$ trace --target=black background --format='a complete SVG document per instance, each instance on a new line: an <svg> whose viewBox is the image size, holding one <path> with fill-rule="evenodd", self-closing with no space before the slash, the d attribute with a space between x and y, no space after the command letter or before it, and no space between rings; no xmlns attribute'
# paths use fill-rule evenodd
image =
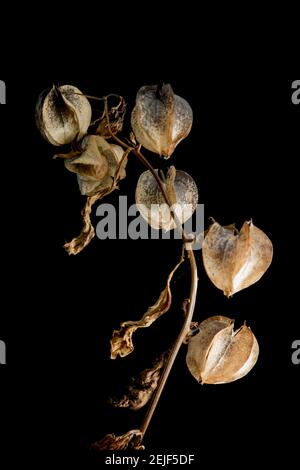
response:
<svg viewBox="0 0 300 470"><path fill-rule="evenodd" d="M128 118L139 86L165 81L171 83L175 92L188 100L194 110L194 124L190 136L178 146L171 162L192 175L198 185L200 202L205 204L206 226L210 215L224 225L234 222L239 226L250 218L273 239L274 262L260 282L228 300L208 280L201 264L201 252L196 253L199 269L199 290L194 318L198 321L219 313L235 318L239 326L245 319L257 336L261 350L258 363L251 373L241 381L223 386L199 386L185 366L186 347L182 347L146 436L145 443L147 450L196 452L198 462L208 458L212 465L219 461L231 463L235 452L244 450L247 460L272 455L293 459L299 424L299 368L291 363L292 341L299 339L298 286L297 268L298 234L296 226L298 215L297 201L300 108L291 103L291 85L293 80L230 69L225 73L199 73L185 60L173 71L153 66L120 68L115 64L103 69L96 67L81 75L75 66L66 67L67 73L51 72L43 74L37 62L36 73L0 77L7 84L7 105L0 108L3 171L1 188L3 296L0 323L0 338L7 343L7 364L0 369L1 457L7 452L12 463L16 457L31 461L63 463L72 468L71 462L82 461L85 469L91 460L89 445L108 432L122 433L140 424L145 411L131 412L112 410L106 401L169 345L183 322L180 302L187 289L188 269L184 270L174 284L174 308L150 329L137 332L135 339L136 351L126 359L113 361L109 360L109 341L112 331L123 320L139 318L147 306L154 302L180 253L180 242L157 240L94 240L79 256L69 258L62 248L63 243L77 234L81 226L80 211L84 202L77 188L76 176L64 170L63 163L51 159L56 150L42 140L34 121L34 108L38 94L54 82L74 84L88 94L100 96L113 92L123 95L128 103ZM108 197L107 202L118 203L118 196L127 194L133 203L136 180L143 169L132 155L128 165L128 177L120 185L120 191ZM160 164L159 157L145 152L154 166Z"/></svg>

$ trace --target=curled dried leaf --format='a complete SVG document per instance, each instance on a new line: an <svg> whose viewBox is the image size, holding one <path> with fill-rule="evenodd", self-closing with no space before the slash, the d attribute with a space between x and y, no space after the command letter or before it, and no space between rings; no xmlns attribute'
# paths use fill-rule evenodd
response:
<svg viewBox="0 0 300 470"><path fill-rule="evenodd" d="M125 450L129 448L133 450L144 450L144 446L141 444L142 438L142 434L140 430L130 430L126 434L119 436L114 435L116 434L107 434L104 438L99 441L92 444L91 449L98 451L107 451L111 450L116 451L120 451Z"/></svg>
<svg viewBox="0 0 300 470"><path fill-rule="evenodd" d="M176 226L170 208L166 203L161 191L155 179L149 170L141 174L136 187L136 204L143 218L155 229L162 229L166 231L173 230ZM170 166L165 181L162 183L172 205L172 210L181 224L185 223L192 215L197 207L198 197L198 192L196 184L192 177L184 171L176 170L174 166Z"/></svg>
<svg viewBox="0 0 300 470"><path fill-rule="evenodd" d="M115 399L111 400L112 406L120 408L128 408L133 410L137 410L141 408L146 405L152 396L158 385L159 380L161 375L161 371L165 364L168 353L163 353L158 360L156 360L152 367L144 370L138 378L134 379L132 384L128 388L128 392L120 399Z"/></svg>
<svg viewBox="0 0 300 470"><path fill-rule="evenodd" d="M259 280L267 270L272 262L273 252L273 248L272 243L265 233L257 227L251 222L245 222L240 232L233 226L223 227L216 222L211 225L202 245L202 251L204 266L207 273L211 281L229 297L235 293L250 286Z"/></svg>
<svg viewBox="0 0 300 470"><path fill-rule="evenodd" d="M259 351L259 347L257 341L250 328L244 325L236 331L234 331L234 321L228 318L220 316L216 316L208 319L201 323L199 327L199 333L189 340L187 359L187 364L190 371L197 381L203 384L223 384L235 381L247 375L254 366L257 361Z"/></svg>
<svg viewBox="0 0 300 470"><path fill-rule="evenodd" d="M181 259L169 275L167 281L166 287L164 288L155 304L149 307L141 319L136 321L128 321L121 323L121 328L114 331L111 341L111 359L116 359L117 356L124 357L131 353L134 349L132 338L133 334L137 329L149 327L155 321L170 309L172 301L172 296L170 286L173 276L181 264L184 260L184 254L182 253Z"/></svg>
<svg viewBox="0 0 300 470"><path fill-rule="evenodd" d="M85 135L90 124L92 111L89 102L79 89L71 85L64 85L59 87L53 86L51 90L46 90L42 92L38 99L36 107L36 123L43 137L52 145L59 146L71 143L75 140L79 140Z"/></svg>
<svg viewBox="0 0 300 470"><path fill-rule="evenodd" d="M181 140L183 140L189 133L191 129L193 120L193 113L191 108L187 101L180 97L174 94L171 85L167 84L160 86L144 86L138 91L136 99L136 104L132 112L131 119L132 128L136 137L137 141L147 149L166 158L170 157Z"/></svg>

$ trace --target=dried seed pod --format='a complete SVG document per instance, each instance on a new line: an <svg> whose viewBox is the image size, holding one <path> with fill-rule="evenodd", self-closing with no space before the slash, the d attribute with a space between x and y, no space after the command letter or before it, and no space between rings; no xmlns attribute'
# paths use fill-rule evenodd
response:
<svg viewBox="0 0 300 470"><path fill-rule="evenodd" d="M136 104L132 112L131 119L131 125L138 142L147 149L166 158L170 157L181 140L183 140L189 133L191 129L193 120L193 113L191 108L187 101L180 97L174 94L171 85L167 84L160 86L144 86L138 91L136 99Z"/></svg>
<svg viewBox="0 0 300 470"><path fill-rule="evenodd" d="M136 189L136 203L139 210L144 219L148 222L150 226L156 229L163 229L167 231L174 229L176 225L171 214L170 208L166 202L154 177L148 169L139 178ZM169 170L163 185L172 205L172 208L179 220L182 224L190 218L196 209L198 200L198 192L196 184L192 177L184 171L177 170L172 166Z"/></svg>
<svg viewBox="0 0 300 470"><path fill-rule="evenodd" d="M223 384L235 381L247 375L257 362L259 351L258 343L250 328L244 325L236 331L234 331L234 323L231 319L221 316L215 316L204 321L199 325L200 331L189 342L186 360L190 371L197 381L203 384Z"/></svg>
<svg viewBox="0 0 300 470"><path fill-rule="evenodd" d="M76 139L79 140L85 135L90 124L92 112L89 102L79 89L71 85L64 85L59 87L53 86L52 90L45 90L39 97L36 107L36 119L37 125L43 137L50 143L56 146L59 146L71 143Z"/></svg>
<svg viewBox="0 0 300 470"><path fill-rule="evenodd" d="M205 238L202 247L203 260L205 269L211 281L228 297L239 291L248 287L258 281L268 269L272 261L273 253L273 248L272 243L265 233L258 228L251 222L245 222L240 232L233 226L223 227L216 222L211 225Z"/></svg>
<svg viewBox="0 0 300 470"><path fill-rule="evenodd" d="M92 135L87 135L82 141L80 145L81 152L74 157L72 151L69 159L68 154L56 156L65 158L65 165L68 170L77 174L78 182L81 194L90 196L96 193L110 188L120 163L124 155L124 151L120 146L113 144L109 144L103 137ZM119 181L127 175L125 169L127 160L122 163L118 177Z"/></svg>

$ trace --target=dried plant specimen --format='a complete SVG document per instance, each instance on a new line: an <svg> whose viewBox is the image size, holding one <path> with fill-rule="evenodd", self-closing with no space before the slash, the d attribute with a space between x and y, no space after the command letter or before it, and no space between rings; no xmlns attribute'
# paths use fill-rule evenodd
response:
<svg viewBox="0 0 300 470"><path fill-rule="evenodd" d="M36 108L36 121L41 133L46 140L53 145L59 146L71 143L75 140L80 140L86 134L91 121L91 107L89 102L79 89L71 85L64 85L60 87L53 86L51 90L45 90L40 96Z"/></svg>
<svg viewBox="0 0 300 470"><path fill-rule="evenodd" d="M254 366L257 361L259 351L259 347L257 341L250 328L244 325L236 331L234 331L234 321L226 317L216 316L203 321L199 326L200 331L189 342L186 360L190 371L197 381L203 384L223 384L235 381L247 375Z"/></svg>
<svg viewBox="0 0 300 470"><path fill-rule="evenodd" d="M163 229L166 231L172 230L177 226L171 212L175 213L182 226L192 215L196 209L198 201L198 190L195 182L191 176L185 172L180 170L176 170L174 166L171 166L163 184L166 192L172 205L172 212L169 206L165 201L157 182L149 170L143 173L139 178L136 189L136 200L137 206L141 214L151 227L157 229Z"/></svg>
<svg viewBox="0 0 300 470"><path fill-rule="evenodd" d="M240 232L233 226L223 227L216 222L211 225L205 237L202 247L203 260L205 269L208 276L215 286L222 290L228 298L237 292L250 286L258 281L268 269L272 261L273 253L273 248L272 243L265 233L257 227L251 222L245 222Z"/></svg>
<svg viewBox="0 0 300 470"><path fill-rule="evenodd" d="M122 398L116 399L112 399L111 402L114 407L121 408L128 408L132 410L137 410L141 408L146 405L151 398L158 385L161 374L162 369L164 366L169 352L168 352L161 355L155 362L151 368L146 369L140 374L138 378L132 380L132 384L128 387L128 391L126 393Z"/></svg>
<svg viewBox="0 0 300 470"><path fill-rule="evenodd" d="M126 166L129 155L137 158L147 169L139 178L136 188L136 201L141 214L152 228L170 230L176 227L182 236L182 254L180 260L169 275L165 286L154 305L148 308L140 320L122 322L119 330L113 332L111 343L111 358L124 357L134 351L133 335L138 329L148 327L170 309L172 303L171 282L181 263L185 260L189 262L190 290L189 297L181 300L184 313L183 323L170 351L159 358L151 368L145 370L130 386L126 394L114 402L115 406L137 410L148 404L145 416L139 428L120 435L109 434L91 446L96 450L111 450L144 449L142 442L168 377L182 344L188 344L187 364L190 371L199 383L217 384L233 382L247 375L255 364L259 353L258 343L250 328L244 325L235 332L233 320L222 316L211 317L199 324L192 321L196 303L198 280L197 264L193 249L195 243L203 242L203 261L208 277L228 297L258 281L271 264L273 253L272 243L267 236L251 222L245 222L240 232L233 226L222 227L216 221L205 231L190 238L184 231L183 223L193 214L198 202L198 188L192 177L184 171L169 167L165 175L159 170L155 170L141 151L141 146L163 157L170 158L179 142L189 134L193 119L192 109L184 99L174 94L170 85L144 86L139 90L131 117L132 131L124 141L122 136L126 105L124 98L113 94L101 98L87 96L71 85L64 85L42 93L38 101L36 112L37 124L44 138L54 146L70 144L69 152L55 155L64 161L65 168L76 175L80 193L86 198L82 213L83 227L80 235L64 245L69 254L78 255L90 242L96 233L90 219L93 204L111 193L126 176ZM103 112L91 124L91 108L89 100L102 101Z"/></svg>
<svg viewBox="0 0 300 470"><path fill-rule="evenodd" d="M154 321L155 321L170 309L172 298L170 284L174 274L184 260L183 255L180 260L168 277L166 287L164 288L155 304L149 307L141 319L136 321L128 321L121 323L121 328L114 331L111 341L111 358L115 359L117 356L124 357L131 353L134 349L132 338L133 334L137 329L151 326Z"/></svg>
<svg viewBox="0 0 300 470"><path fill-rule="evenodd" d="M192 127L193 117L192 109L186 100L174 94L171 85L167 84L159 86L144 86L138 91L136 99L136 104L131 117L131 124L137 141L147 149L166 158L170 157L181 140L183 140L189 133Z"/></svg>
<svg viewBox="0 0 300 470"><path fill-rule="evenodd" d="M126 450L129 448L135 450L144 450L144 447L140 443L142 436L141 430L131 430L124 434L125 435L117 436L114 434L108 434L101 440L92 444L91 448L98 451L107 450L112 450L117 451Z"/></svg>
<svg viewBox="0 0 300 470"><path fill-rule="evenodd" d="M55 156L65 158L65 167L70 171L77 174L79 188L82 195L92 196L98 192L108 190L112 185L112 183L118 169L118 180L120 181L126 177L126 169L127 159L123 159L125 152L120 146L107 142L103 137L96 135L88 135L82 141L80 145L80 149L75 152L75 156L73 151L69 154L59 154ZM122 164L119 169L121 161Z"/></svg>

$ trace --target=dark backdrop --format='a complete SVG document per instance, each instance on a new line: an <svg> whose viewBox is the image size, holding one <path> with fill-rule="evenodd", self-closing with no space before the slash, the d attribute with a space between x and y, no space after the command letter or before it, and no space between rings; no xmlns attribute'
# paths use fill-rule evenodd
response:
<svg viewBox="0 0 300 470"><path fill-rule="evenodd" d="M179 254L180 242L157 240L95 240L79 256L69 258L61 246L80 231L83 199L79 194L75 175L66 172L61 161L52 161L55 149L43 141L34 124L34 108L38 94L54 82L75 84L85 93L102 96L111 92L122 94L128 103L128 118L139 86L170 81L175 92L188 100L194 110L194 124L190 136L178 146L171 162L192 175L198 185L200 202L204 203L206 226L210 215L224 225L236 222L238 226L250 218L273 239L275 261L260 282L228 300L208 280L201 264L201 251L196 254L199 267L199 289L194 319L199 320L222 313L236 319L238 326L246 319L258 338L261 350L258 363L251 373L241 381L223 386L199 386L185 366L186 346L182 347L145 439L146 450L196 452L198 462L207 457L212 465L218 461L233 463L235 451L243 449L246 460L273 454L293 458L298 423L299 367L291 363L292 341L299 339L297 257L298 253L297 200L300 109L291 103L291 80L256 73L244 74L236 69L225 73L198 73L185 60L174 71L151 67L143 71L130 67L120 70L115 66L104 69L92 68L80 78L76 67L66 67L67 73L50 72L43 75L37 63L35 72L10 77L0 76L7 83L7 105L0 108L3 171L1 188L2 214L3 299L0 323L0 338L7 342L7 366L0 369L2 454L7 451L12 459L20 456L66 464L83 459L83 469L91 459L88 449L91 443L109 432L123 432L140 424L144 410L135 413L111 409L107 402L136 373L149 365L158 352L169 346L179 329L182 319L179 300L186 294L188 270L183 270L175 283L175 307L150 329L138 332L135 337L136 352L122 360L110 361L109 342L112 330L123 320L137 318L155 300ZM135 184L143 166L131 155L128 167L128 177L120 185L120 191L108 197L106 202L118 203L118 195L128 194L133 203ZM155 167L159 157L146 152Z"/></svg>

